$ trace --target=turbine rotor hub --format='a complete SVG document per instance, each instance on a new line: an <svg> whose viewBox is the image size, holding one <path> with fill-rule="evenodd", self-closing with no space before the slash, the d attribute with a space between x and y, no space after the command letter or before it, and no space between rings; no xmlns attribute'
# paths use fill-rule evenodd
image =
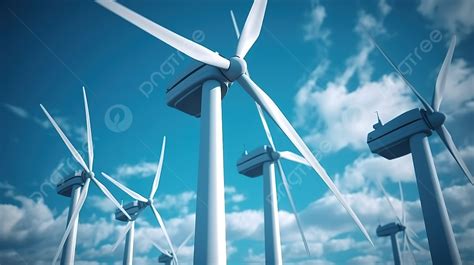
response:
<svg viewBox="0 0 474 265"><path fill-rule="evenodd" d="M247 72L247 64L245 60L237 56L236 56L229 58L230 64L230 65L228 69L227 70L223 70L222 72L227 79L231 82L235 81L237 79L242 75Z"/></svg>
<svg viewBox="0 0 474 265"><path fill-rule="evenodd" d="M89 178L91 178L95 177L95 176L94 172L88 172L84 170L82 172L82 177L83 181L85 181Z"/></svg>
<svg viewBox="0 0 474 265"><path fill-rule="evenodd" d="M442 126L444 123L446 119L446 115L440 112L427 113L426 111L423 113L429 127L434 130Z"/></svg>
<svg viewBox="0 0 474 265"><path fill-rule="evenodd" d="M280 154L278 152L272 151L271 151L270 155L273 160L276 161L280 158Z"/></svg>
<svg viewBox="0 0 474 265"><path fill-rule="evenodd" d="M151 198L149 198L146 203L146 205L150 206L151 205L153 204L153 199Z"/></svg>

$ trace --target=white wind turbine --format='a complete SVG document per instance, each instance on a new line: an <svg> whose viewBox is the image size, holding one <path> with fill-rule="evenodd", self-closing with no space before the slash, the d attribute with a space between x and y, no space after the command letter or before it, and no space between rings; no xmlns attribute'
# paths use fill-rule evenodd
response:
<svg viewBox="0 0 474 265"><path fill-rule="evenodd" d="M298 155L288 151L278 151L275 146L274 142L263 112L259 104L255 102L258 113L271 148L265 146L256 150L250 154L246 152L243 157L239 160L238 165L239 172L250 177L255 177L263 174L264 180L264 194L265 256L265 260L266 264L283 264L281 249L280 234L278 215L278 200L276 191L275 174L275 168L274 163L276 162L280 176L299 230L307 254L310 256L310 252L291 192L285 172L281 163L281 159L285 159L291 161L308 166L310 166L306 159ZM236 35L238 39L241 35L232 9L230 13Z"/></svg>
<svg viewBox="0 0 474 265"><path fill-rule="evenodd" d="M160 263L162 263L166 265L178 265L178 261L177 260L171 251L165 250L156 243L154 242L153 241L153 245L163 254L159 256L158 261ZM189 242L194 235L194 231L192 231L183 241L176 249L176 256L182 248Z"/></svg>
<svg viewBox="0 0 474 265"><path fill-rule="evenodd" d="M90 183L91 180L115 205L119 209L128 217L130 217L117 200L113 196L110 192L95 176L93 169L93 163L94 155L91 129L88 105L85 89L83 86L83 93L86 118L86 123L88 150L88 166L85 162L77 150L72 144L56 122L49 113L44 106L40 104L40 106L55 129L75 159L83 169L82 178L82 183L73 187L80 190L82 185L82 190L79 196L79 192L74 192L71 201L71 205L69 209L68 221L66 229L53 260L53 264L55 265L62 251L63 253L61 260L61 265L70 265L74 264L75 250L77 234L78 218L87 196Z"/></svg>
<svg viewBox="0 0 474 265"><path fill-rule="evenodd" d="M265 264L282 264L283 262L281 247L278 208L278 199L276 186L275 169L275 163L277 164L279 173L293 213L306 251L309 257L310 252L292 195L290 189L287 178L280 160L284 159L309 166L308 162L304 158L289 151L278 151L275 146L263 113L258 103L257 108L270 146L265 145L249 153L246 151L242 157L238 160L237 165L239 173L252 178L263 176L263 192L264 214L265 255Z"/></svg>
<svg viewBox="0 0 474 265"><path fill-rule="evenodd" d="M264 146L249 154L246 151L244 155L237 163L239 173L253 178L263 174L264 181L264 207L265 253L265 260L266 264L283 264L281 248L279 219L278 212L278 201L276 189L275 166L276 161L279 173L287 195L306 251L309 257L310 252L291 192L287 179L282 166L280 158L285 159L309 166L308 162L302 157L288 151L278 151L275 146L267 123L263 112L259 104L255 103L258 112L268 140L271 148ZM232 9L230 13L237 39L240 39L240 32Z"/></svg>
<svg viewBox="0 0 474 265"><path fill-rule="evenodd" d="M406 218L406 211L404 199L404 195L401 182L398 182L399 186L401 205L401 219L392 203L388 194L378 179L376 179L376 182L383 194L398 222L397 224L393 222L382 226L380 224L377 228L376 232L378 237L385 237L390 236L391 238L392 249L394 260L395 265L405 264L403 257L406 255L400 256L400 250L396 235L399 232L403 232L403 240L402 247L403 245L402 253L405 254L408 250L412 256L415 261L415 257L411 247L413 247L421 251L427 251L416 242L413 237L418 238L417 234L413 231L407 223Z"/></svg>
<svg viewBox="0 0 474 265"><path fill-rule="evenodd" d="M373 43L419 100L423 107L410 110L400 115L383 125L380 121L374 125L374 130L368 134L367 142L372 153L378 154L388 159L394 159L411 153L416 176L417 184L425 225L432 260L434 264L461 264L461 259L449 218L428 140L429 136L436 132L470 183L474 185L474 178L462 158L448 130L445 125L446 115L440 111L440 106L445 90L448 72L452 59L457 38L453 36L450 43L449 48L438 75L434 89L432 103L428 103L410 83L393 62L372 38Z"/></svg>
<svg viewBox="0 0 474 265"><path fill-rule="evenodd" d="M124 253L124 264L131 265L133 258L133 237L135 220L142 211L149 206L151 210L161 228L173 255L177 259L171 240L168 234L163 220L157 209L153 204L155 195L158 188L163 165L166 142L166 136L163 140L160 158L149 197L146 198L122 184L102 171L102 175L124 192L137 201L135 201L125 206L132 214L133 217L129 217L126 220L124 216L116 218L121 220L128 221L128 223L125 229L119 237L117 242L111 251L114 251L123 240L126 235L128 235Z"/></svg>
<svg viewBox="0 0 474 265"><path fill-rule="evenodd" d="M368 240L372 243L369 235L355 214L346 202L324 169L275 103L247 74L247 65L244 58L259 36L261 30L267 2L266 0L255 0L249 14L236 48L236 55L230 58L226 58L159 25L118 3L110 0L96 0L99 4L121 17L169 45L203 64L186 75L167 91L169 104L187 113L191 113L196 116L201 116L201 132L200 157L197 196L198 200L196 211L196 229L194 260L194 264L208 264L212 262L222 265L226 264L225 208L224 197L222 129L221 100L230 83L237 81L248 95L263 108L323 180L351 216Z"/></svg>

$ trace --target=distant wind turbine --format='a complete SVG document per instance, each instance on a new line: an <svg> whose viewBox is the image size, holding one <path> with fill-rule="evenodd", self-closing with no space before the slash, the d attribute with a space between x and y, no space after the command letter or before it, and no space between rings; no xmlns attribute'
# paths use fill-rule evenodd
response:
<svg viewBox="0 0 474 265"><path fill-rule="evenodd" d="M163 140L160 158L149 197L146 198L122 184L102 171L102 175L116 186L135 200L137 200L124 206L128 212L130 212L132 217L121 215L121 211L116 213L116 219L127 222L128 223L125 229L119 237L117 242L112 250L113 252L127 235L124 253L124 265L131 265L133 261L134 229L135 220L142 211L149 206L151 210L161 228L173 255L177 259L171 240L169 236L162 218L158 211L154 205L154 197L158 188L163 165L166 143L166 137L163 137Z"/></svg>
<svg viewBox="0 0 474 265"><path fill-rule="evenodd" d="M398 215L390 199L388 194L377 178L376 181L390 207L398 221L398 223L393 222L382 226L380 225L377 227L376 232L377 236L381 237L385 237L390 236L391 239L394 262L395 265L405 264L405 262L402 263L403 258L401 258L399 245L397 241L397 233L403 232L403 252L406 252L408 248L408 250L415 259L411 246L420 250L425 250L420 245L416 243L412 236L417 237L416 233L407 225L405 209L404 196L401 182L398 183L400 192L402 210L401 219Z"/></svg>
<svg viewBox="0 0 474 265"><path fill-rule="evenodd" d="M153 242L153 245L163 254L159 256L158 261L160 263L162 263L166 265L178 265L178 261L177 260L171 251L165 250L157 244L158 243ZM176 249L176 256L182 248L192 239L194 235L194 231L192 231L183 241Z"/></svg>
<svg viewBox="0 0 474 265"><path fill-rule="evenodd" d="M83 93L86 118L86 122L89 164L87 165L77 150L72 144L56 122L49 113L44 106L40 104L40 106L49 120L64 142L76 161L79 163L83 170L80 178L74 177L66 180L60 185L71 190L71 204L69 210L67 226L56 253L53 260L53 264L56 264L60 254L63 253L61 260L61 265L70 265L74 264L76 242L77 234L78 218L87 196L90 183L91 180L115 205L121 211L130 218L119 202L114 197L109 191L95 176L93 169L93 163L94 155L91 128L87 98L85 89L83 86Z"/></svg>

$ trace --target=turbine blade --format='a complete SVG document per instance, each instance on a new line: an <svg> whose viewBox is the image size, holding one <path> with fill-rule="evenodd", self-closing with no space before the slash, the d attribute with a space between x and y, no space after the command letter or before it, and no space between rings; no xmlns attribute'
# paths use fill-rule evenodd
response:
<svg viewBox="0 0 474 265"><path fill-rule="evenodd" d="M236 54L239 58L244 58L259 36L261 31L262 26L266 8L267 0L254 0L254 2L248 16L242 31L238 44Z"/></svg>
<svg viewBox="0 0 474 265"><path fill-rule="evenodd" d="M87 178L82 189L80 197L79 197L76 209L74 209L69 222L66 227L65 233L64 233L59 245L58 249L53 259L52 265L56 264L63 249L66 241L72 229L74 223L78 217L81 210L83 206L88 193L89 186L90 182L90 178Z"/></svg>
<svg viewBox="0 0 474 265"><path fill-rule="evenodd" d="M276 148L274 144L272 136L265 118L264 114L260 105L256 102L255 102L259 115L260 118L269 143L274 150L275 152L276 150Z"/></svg>
<svg viewBox="0 0 474 265"><path fill-rule="evenodd" d="M417 233L412 229L408 226L405 225L407 233L408 233L410 237L418 239L419 237Z"/></svg>
<svg viewBox="0 0 474 265"><path fill-rule="evenodd" d="M451 154L457 163L460 167L464 174L468 179L470 183L474 185L474 178L473 178L471 173L466 165L463 160L457 148L454 143L450 134L446 127L443 124L442 126L436 129L436 131L441 139L444 143L448 150Z"/></svg>
<svg viewBox="0 0 474 265"><path fill-rule="evenodd" d="M235 18L234 14L232 10L230 10L230 13L233 25L236 35L237 39L241 38L240 37L240 32Z"/></svg>
<svg viewBox="0 0 474 265"><path fill-rule="evenodd" d="M133 223L133 221L129 221L126 226L125 228L121 233L118 238L118 239L114 245L110 252L113 253L124 239L127 234L131 228Z"/></svg>
<svg viewBox="0 0 474 265"><path fill-rule="evenodd" d="M377 184L379 188L382 192L385 198L393 212L393 213L397 219L400 224L404 224L403 223L398 216L398 215L394 207L394 206L391 201L388 194L381 183L380 182L377 178L375 178L376 184Z"/></svg>
<svg viewBox="0 0 474 265"><path fill-rule="evenodd" d="M410 245L417 249L417 250L422 251L427 251L427 250L413 240L408 236L407 235L407 240L409 244Z"/></svg>
<svg viewBox="0 0 474 265"><path fill-rule="evenodd" d="M407 236L405 230L403 233L403 241L402 246L403 252L405 252L407 248L406 243L407 245L406 238Z"/></svg>
<svg viewBox="0 0 474 265"><path fill-rule="evenodd" d="M132 219L122 206L115 198L110 192L99 180L92 176L91 177L92 180L96 185L114 204L130 221Z"/></svg>
<svg viewBox="0 0 474 265"><path fill-rule="evenodd" d="M290 203L300 234L304 244L307 255L310 256L310 252L308 244L306 239L304 233L298 214L288 183L287 179L282 166L280 160L278 160L277 163L280 176Z"/></svg>
<svg viewBox="0 0 474 265"><path fill-rule="evenodd" d="M410 245L409 241L409 237L407 235L406 238L408 243L407 244L407 248L409 251L411 255L412 256L415 263L416 265L416 260L413 250Z"/></svg>
<svg viewBox="0 0 474 265"><path fill-rule="evenodd" d="M185 246L190 239L193 238L193 237L195 233L193 230L185 239L178 247L176 251L177 254L181 248Z"/></svg>
<svg viewBox="0 0 474 265"><path fill-rule="evenodd" d="M71 143L67 137L46 109L41 103L40 106L53 126L56 130L63 141L75 159L81 166L85 171L89 173L91 171L90 170L77 150Z"/></svg>
<svg viewBox="0 0 474 265"><path fill-rule="evenodd" d="M310 165L306 159L292 152L288 151L280 151L282 152L278 152L281 158L295 162L301 164L308 166L310 166Z"/></svg>
<svg viewBox="0 0 474 265"><path fill-rule="evenodd" d="M273 101L258 85L253 82L247 74L243 74L238 80L239 83L250 96L266 111L284 133L322 179L349 214L370 243L374 245L368 233L353 210L345 200L325 170L316 159L307 146L275 103Z"/></svg>
<svg viewBox="0 0 474 265"><path fill-rule="evenodd" d="M398 185L399 183L400 196L401 200L402 216L402 222L401 224L405 226L406 220L405 208L404 201L404 195L401 182L399 180Z"/></svg>
<svg viewBox="0 0 474 265"><path fill-rule="evenodd" d="M94 152L92 134L91 130L90 117L88 103L88 102L85 89L83 86L83 93L85 110L86 120L87 139L88 147L88 154L89 170L91 171L93 170Z"/></svg>
<svg viewBox="0 0 474 265"><path fill-rule="evenodd" d="M162 169L163 165L165 149L166 145L166 137L163 137L162 147L161 151L160 158L155 176L152 188L149 199L153 198L158 188L161 174Z"/></svg>
<svg viewBox="0 0 474 265"><path fill-rule="evenodd" d="M150 204L151 210L152 208L153 213L161 228L166 239L170 249L171 249L172 255L177 262L177 260L178 258L174 250L173 244L172 243L165 226L161 216L153 204Z"/></svg>
<svg viewBox="0 0 474 265"><path fill-rule="evenodd" d="M432 108L428 103L421 95L412 85L406 78L403 74L399 69L382 49L372 37L368 34L372 42L384 57L394 69L400 76L405 83L412 91L425 108L425 110L430 113L434 112Z"/></svg>
<svg viewBox="0 0 474 265"><path fill-rule="evenodd" d="M152 241L153 246L159 251L163 254L171 258L173 257L168 253L169 252L165 250L156 243Z"/></svg>
<svg viewBox="0 0 474 265"><path fill-rule="evenodd" d="M157 38L174 48L182 52L192 58L203 63L223 69L228 69L230 65L230 61L216 53L201 45L187 39L159 25L135 12L120 4L114 1L108 0L96 0L96 2L117 15Z"/></svg>
<svg viewBox="0 0 474 265"><path fill-rule="evenodd" d="M435 111L439 111L445 88L446 81L449 70L449 66L451 65L452 57L453 57L454 49L456 45L456 36L454 35L451 40L449 48L437 78L434 93L433 95L432 106Z"/></svg>
<svg viewBox="0 0 474 265"><path fill-rule="evenodd" d="M108 175L106 173L102 172L101 174L107 179L120 189L129 195L133 198L139 201L145 202L149 201L148 200L139 194L135 192L119 182Z"/></svg>

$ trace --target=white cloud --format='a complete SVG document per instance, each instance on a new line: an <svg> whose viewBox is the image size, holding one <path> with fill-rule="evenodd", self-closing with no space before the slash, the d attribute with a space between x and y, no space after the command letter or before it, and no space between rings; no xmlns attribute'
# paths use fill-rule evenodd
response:
<svg viewBox="0 0 474 265"><path fill-rule="evenodd" d="M382 121L387 121L417 105L411 97L411 93L404 85L401 80L392 75L384 75L379 80L362 84L354 90L350 91L344 86L333 83L329 83L326 89L322 90L318 89L313 90L302 103L301 97L297 96L300 100L297 103L297 109L303 109L303 111L296 111L302 115L307 115L314 112L313 116L299 117L298 120L304 120L308 126L309 135L305 138L311 144L315 145L321 142L327 142L332 146L331 151L337 151L346 147L350 147L357 150L366 150L367 146L366 141L368 132L372 131L372 126L376 121L375 111L379 111Z"/></svg>
<svg viewBox="0 0 474 265"><path fill-rule="evenodd" d="M54 118L55 120L67 136L75 139L83 145L86 143L86 132L85 127L81 126L75 126L71 125L67 118L55 115ZM44 129L49 129L53 127L48 120L39 118L34 115L30 114L25 108L18 106L12 105L4 102L3 107L19 118L32 121Z"/></svg>
<svg viewBox="0 0 474 265"><path fill-rule="evenodd" d="M463 112L467 110L474 111L468 107L468 103L474 102L474 91L473 87L474 81L474 69L463 59L456 59L450 66L446 83L445 93L443 93L443 101L441 104L440 110L447 113L459 114L459 112Z"/></svg>
<svg viewBox="0 0 474 265"><path fill-rule="evenodd" d="M125 164L121 165L117 168L116 172L113 176L118 179L122 179L130 177L140 177L144 178L154 176L156 172L157 168L157 162L141 162L137 164Z"/></svg>
<svg viewBox="0 0 474 265"><path fill-rule="evenodd" d="M385 0L380 0L378 3L378 7L383 16L384 16L388 15L391 11L392 10L391 6L389 6Z"/></svg>
<svg viewBox="0 0 474 265"><path fill-rule="evenodd" d="M228 240L239 240L244 238L258 240L263 240L263 212L260 210L242 210L244 211L227 213L226 215L227 235Z"/></svg>
<svg viewBox="0 0 474 265"><path fill-rule="evenodd" d="M190 203L195 201L196 200L196 196L195 192L191 191L186 191L188 192L183 192L179 194L173 195L168 195L160 196L155 200L155 204L157 208L164 209L168 209L177 210L181 214L187 214L189 213L189 209Z"/></svg>
<svg viewBox="0 0 474 265"><path fill-rule="evenodd" d="M245 195L238 192L236 188L233 186L225 186L225 190L226 202L239 203L244 201L247 199Z"/></svg>
<svg viewBox="0 0 474 265"><path fill-rule="evenodd" d="M5 190L12 190L15 188L11 185L6 181L0 181L0 189Z"/></svg>
<svg viewBox="0 0 474 265"><path fill-rule="evenodd" d="M371 155L367 156L363 155L356 159L353 163L345 167L344 172L336 175L336 184L343 190L353 191L362 189L366 187L368 183L372 182L376 179L383 183L385 178L395 183L400 181L405 182L415 182L415 177L411 155L407 155L398 159L388 160L380 156Z"/></svg>
<svg viewBox="0 0 474 265"><path fill-rule="evenodd" d="M88 204L106 213L114 213L117 208L116 207L111 201L111 200L106 197L102 195L100 196L92 195L87 197L87 204Z"/></svg>
<svg viewBox="0 0 474 265"><path fill-rule="evenodd" d="M442 152L438 153L434 158L436 163L436 167L439 173L449 174L458 173L463 175L458 168L459 167L454 159L448 150L445 147ZM471 145L464 148L458 148L462 158L469 168L472 168L474 161L474 145ZM462 177L461 181L467 181L466 177L460 176Z"/></svg>
<svg viewBox="0 0 474 265"><path fill-rule="evenodd" d="M29 117L29 116L28 112L24 109L20 107L5 103L2 105L8 110L19 117L25 119Z"/></svg>
<svg viewBox="0 0 474 265"><path fill-rule="evenodd" d="M461 227L461 231L466 230L469 228L473 229L474 219L474 213L472 210L474 207L474 187L470 184L466 184L464 185L458 185L449 187L443 190L443 193L446 203L451 219L452 224Z"/></svg>
<svg viewBox="0 0 474 265"><path fill-rule="evenodd" d="M348 262L351 264L357 265L376 264L382 264L382 261L380 257L372 255L367 255L365 256L360 256L353 258Z"/></svg>
<svg viewBox="0 0 474 265"><path fill-rule="evenodd" d="M390 222L395 220L387 203L379 191L372 189L373 185L361 192L349 193L345 197L375 240L377 248L373 250L363 238L351 219L332 194L328 193L321 198L313 202L299 213L314 259L305 260L305 253L293 215L285 211L280 211L279 216L285 262L289 264L330 264L332 261L319 259L333 254L354 251L362 255L354 257L353 261L370 259L391 260L389 239L375 237L375 228L380 223ZM62 231L59 227L64 227L67 210L57 217L42 201L36 201L20 196L13 196L14 200L20 202L20 206L9 204L0 204L0 210L11 217L0 225L0 262L20 264L20 256L28 262L36 259L47 263L49 257L53 255ZM125 225L110 218L108 219L93 217L88 220L81 219L80 227L78 259L84 262L113 258L118 262L121 256L107 252L115 241ZM463 255L469 252L471 243L463 232L469 230L474 222L474 216L471 212L474 191L470 185L448 187L443 190L452 222L456 232L458 243ZM249 240L263 243L263 210L244 210L226 214L228 244L232 253L237 253L236 243L240 241ZM152 240L165 247L166 245L162 231L154 221L148 223L146 218L138 218L136 226L136 256L145 263L150 260L150 253L156 253L151 244ZM194 229L194 213L164 220L166 227L175 245L179 245ZM405 201L407 220L411 228L420 235L419 243L426 247L426 240L423 234L424 228L419 201ZM180 250L180 260L187 264L192 263L193 249L193 239ZM262 254L248 249L246 260L261 260ZM397 212L401 212L401 202L396 194L391 200ZM430 257L425 253L416 253L417 259L426 261ZM356 232L359 236L353 237ZM123 248L122 244L117 251Z"/></svg>
<svg viewBox="0 0 474 265"><path fill-rule="evenodd" d="M369 56L374 48L373 44L367 40L367 33L374 35L385 33L383 22L386 15L390 12L390 8L385 1L380 1L379 6L379 13L378 18L364 11L360 11L354 31L360 35L357 53L346 60L346 69L323 87L317 83L327 70L329 63L326 59L313 71L307 81L300 88L295 98L296 124L308 132L307 141L314 146L322 142L330 143L332 152L348 147L358 150L367 149L366 140L367 133L371 131L376 120L375 111L379 111L383 120L388 120L416 105L411 96L410 92L401 81L392 74L385 75L374 81L370 81L373 71L373 67L369 61ZM357 85L354 90L349 87L349 82L354 76L358 76Z"/></svg>
<svg viewBox="0 0 474 265"><path fill-rule="evenodd" d="M420 14L433 21L435 27L440 27L447 30L451 33L455 33L463 37L471 33L474 29L474 16L471 15L474 13L474 2L469 0L454 1L444 0L421 0L417 9Z"/></svg>
<svg viewBox="0 0 474 265"><path fill-rule="evenodd" d="M317 2L313 6L311 10L309 15L310 21L304 26L305 32L304 40L322 40L326 45L330 43L329 39L330 31L322 26L327 15L325 7Z"/></svg>

